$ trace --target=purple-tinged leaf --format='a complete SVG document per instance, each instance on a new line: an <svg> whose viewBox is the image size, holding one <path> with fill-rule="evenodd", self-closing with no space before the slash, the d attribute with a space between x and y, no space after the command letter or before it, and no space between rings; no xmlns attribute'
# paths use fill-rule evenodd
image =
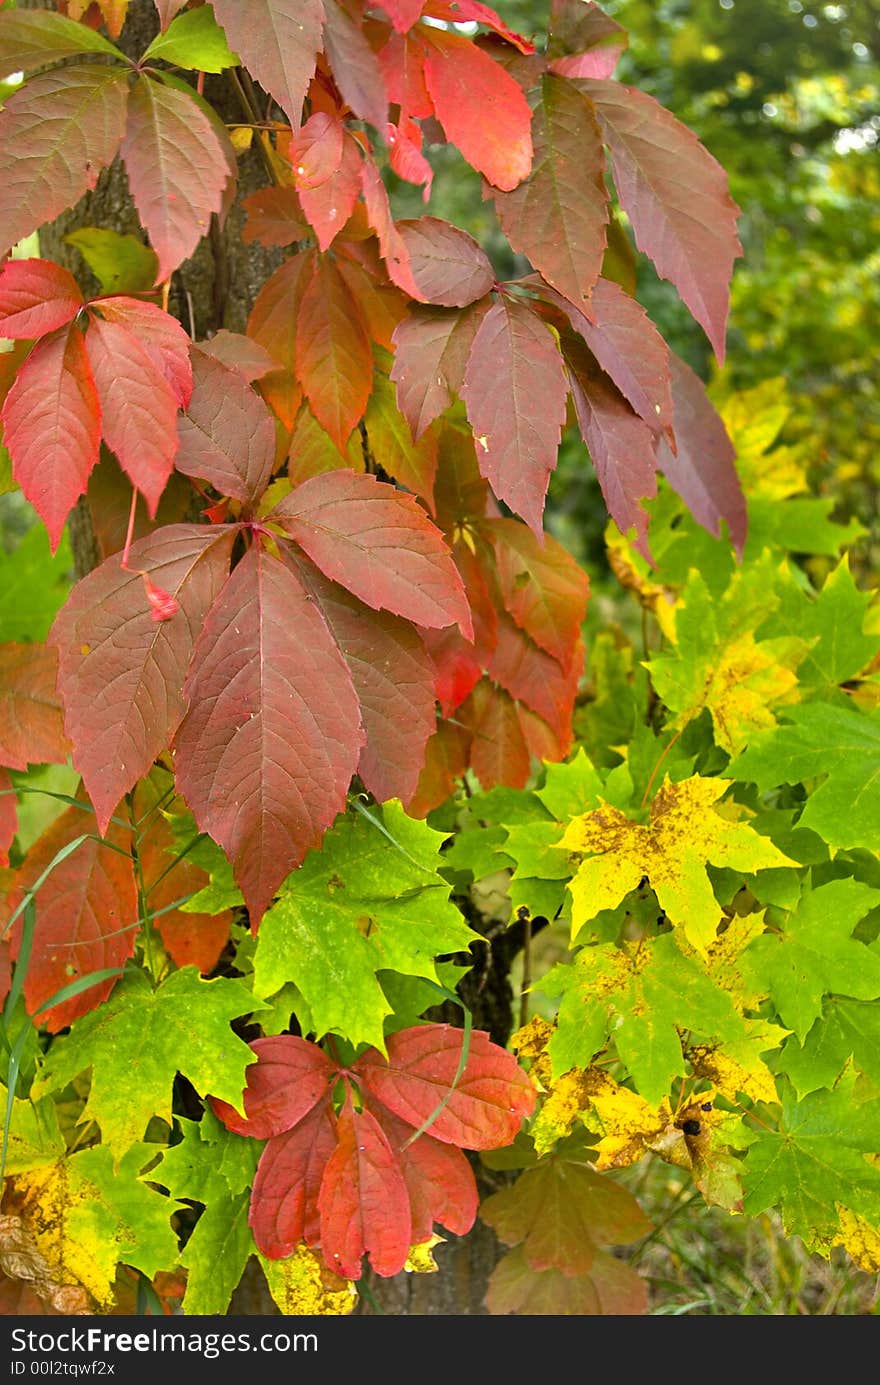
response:
<svg viewBox="0 0 880 1385"><path fill-rule="evenodd" d="M490 305L489 300L482 300L460 313L428 306L413 306L394 331L395 358L390 377L396 386L398 405L408 424L417 441L430 425L454 400L460 392L474 337Z"/></svg>
<svg viewBox="0 0 880 1385"><path fill-rule="evenodd" d="M181 524L166 526L132 545L129 561L132 571L122 570L120 555L113 556L77 584L55 620L49 639L59 652L59 682L65 707L65 730L73 745L73 764L83 778L103 832L118 802L149 770L158 755L166 749L185 711L181 688L199 628L225 580L236 529ZM180 610L171 620L153 621L140 571L178 600Z"/></svg>
<svg viewBox="0 0 880 1385"><path fill-rule="evenodd" d="M485 295L495 283L494 271L484 251L466 232L436 217L425 216L416 219L397 221L396 226L408 253L412 273L422 298L428 303L449 307L464 307Z"/></svg>
<svg viewBox="0 0 880 1385"><path fill-rule="evenodd" d="M489 480L495 493L537 533L541 532L544 503L549 477L556 465L568 391L563 364L552 331L523 302L506 298L490 307L474 338L461 391L475 439L480 472Z"/></svg>
<svg viewBox="0 0 880 1385"><path fill-rule="evenodd" d="M187 410L178 420L180 448L174 465L186 475L207 481L224 495L252 506L263 492L271 476L275 455L275 425L267 407L238 371L195 347L191 351L193 367L193 390Z"/></svg>
<svg viewBox="0 0 880 1385"><path fill-rule="evenodd" d="M189 708L175 739L176 783L195 814L197 824L226 850L246 900L254 930L282 880L319 841L341 809L364 742L356 694L345 662L320 611L299 582L291 567L255 545L238 563L211 610L195 647L184 691Z"/></svg>
<svg viewBox="0 0 880 1385"><path fill-rule="evenodd" d="M299 127L304 99L320 49L324 10L321 0L214 0L215 15L225 30L231 48L240 55L245 66L284 111L294 130Z"/></svg>
<svg viewBox="0 0 880 1385"><path fill-rule="evenodd" d="M324 44L325 54L342 97L356 117L368 122L384 134L388 118L388 99L378 60L361 27L336 0L323 0L325 13Z"/></svg>

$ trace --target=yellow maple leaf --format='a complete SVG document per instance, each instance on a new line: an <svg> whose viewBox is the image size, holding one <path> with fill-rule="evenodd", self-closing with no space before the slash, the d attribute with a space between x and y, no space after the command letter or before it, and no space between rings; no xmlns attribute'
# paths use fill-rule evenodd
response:
<svg viewBox="0 0 880 1385"><path fill-rule="evenodd" d="M630 819L618 809L604 802L599 809L572 819L559 845L584 856L569 887L572 895L572 942L584 924L605 909L612 909L647 877L670 921L703 956L715 939L721 916L706 870L707 863L749 873L761 869L795 864L768 839L759 835L746 823L724 818L715 806L732 781L698 776L674 784L667 777L651 805L650 823L642 824Z"/></svg>
<svg viewBox="0 0 880 1385"><path fill-rule="evenodd" d="M746 1035L742 1038L713 1045L701 1044L690 1047L686 1054L695 1075L709 1081L722 1093L733 1102L740 1092L752 1100L772 1103L778 1100L775 1078L760 1055L777 1048L790 1031L767 1021L745 1018Z"/></svg>
<svg viewBox="0 0 880 1385"><path fill-rule="evenodd" d="M357 1300L357 1293L353 1283L339 1277L325 1267L317 1255L305 1245L299 1245L291 1256L281 1260L270 1259L259 1253L258 1257L272 1298L283 1315L296 1316L309 1315L336 1316L350 1314Z"/></svg>
<svg viewBox="0 0 880 1385"><path fill-rule="evenodd" d="M433 1252L437 1246L445 1242L445 1238L434 1234L430 1239L422 1243L411 1246L407 1259L404 1265L404 1271L421 1274L438 1272L439 1267L434 1259Z"/></svg>
<svg viewBox="0 0 880 1385"><path fill-rule="evenodd" d="M90 1234L89 1211L94 1203L94 1190L89 1183L76 1178L64 1159L52 1165L28 1171L12 1179L19 1200L23 1226L29 1231L35 1246L58 1283L83 1288L102 1309L113 1305L113 1288L119 1256L118 1249L110 1239Z"/></svg>
<svg viewBox="0 0 880 1385"><path fill-rule="evenodd" d="M833 1240L833 1244L841 1245L862 1270L875 1274L880 1273L880 1232L863 1218L849 1209L838 1205L839 1233Z"/></svg>
<svg viewBox="0 0 880 1385"><path fill-rule="evenodd" d="M683 727L707 707L713 720L716 742L731 755L739 754L756 731L774 728L777 723L770 706L784 705L799 700L797 677L794 670L807 653L807 646L803 640L787 637L756 642L751 632L746 632L722 645L713 664L707 667L704 687L698 699L675 718L674 725Z"/></svg>

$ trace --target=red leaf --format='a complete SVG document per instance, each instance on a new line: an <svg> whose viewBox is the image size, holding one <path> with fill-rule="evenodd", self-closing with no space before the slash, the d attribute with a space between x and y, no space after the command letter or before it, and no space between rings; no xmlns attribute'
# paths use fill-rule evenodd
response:
<svg viewBox="0 0 880 1385"><path fill-rule="evenodd" d="M573 398L581 435L589 450L609 513L624 534L629 528L635 528L637 545L643 552L647 552L647 515L641 504L642 500L656 495L656 477L655 436L644 422L636 415L592 357L574 337L565 342L566 357L569 367Z"/></svg>
<svg viewBox="0 0 880 1385"><path fill-rule="evenodd" d="M325 15L324 42L325 53L341 95L355 116L373 125L376 129L384 132L388 118L388 100L379 63L358 22L351 18L344 8L334 0L323 0Z"/></svg>
<svg viewBox="0 0 880 1385"><path fill-rule="evenodd" d="M132 88L129 100L129 118L121 150L135 207L159 260L158 280L164 280L191 255L209 226L211 215L220 211L229 175L225 154L210 119L194 100L184 92L142 75Z"/></svg>
<svg viewBox="0 0 880 1385"><path fill-rule="evenodd" d="M262 287L256 299L248 321L247 333L257 341L279 365L292 369L294 365L299 311L304 290L312 280L317 264L317 257L314 251L307 251L287 259Z"/></svg>
<svg viewBox="0 0 880 1385"><path fill-rule="evenodd" d="M661 439L657 451L657 464L699 523L711 533L719 534L722 519L727 523L733 542L741 554L746 539L747 525L746 504L734 464L735 450L721 419L708 398L703 383L685 363L673 355L671 359L674 424L678 452L674 455L665 441Z"/></svg>
<svg viewBox="0 0 880 1385"><path fill-rule="evenodd" d="M290 1034L257 1039L250 1045L257 1059L247 1067L247 1083L243 1096L245 1116L241 1116L230 1104L212 1097L211 1106L227 1128L236 1133L262 1139L280 1135L299 1124L328 1093L328 1088L336 1069L324 1052L315 1044Z"/></svg>
<svg viewBox="0 0 880 1385"><path fill-rule="evenodd" d="M108 846L91 839L84 841L45 878L36 897L36 921L32 950L24 983L25 1000L30 1014L63 987L95 971L122 966L134 953L139 912L132 858L112 847L130 850L129 832L111 823L104 833ZM94 828L89 813L71 807L38 839L16 877L17 888L10 901L14 909L23 891L33 886L62 848ZM55 1034L107 998L119 978L109 978L50 1008L40 1019ZM13 957L17 957L21 941L21 919L12 928Z"/></svg>
<svg viewBox="0 0 880 1385"><path fill-rule="evenodd" d="M350 218L360 191L363 154L356 140L346 132L342 146L339 166L324 183L311 189L301 188L299 195L301 208L316 236L320 251L325 251Z"/></svg>
<svg viewBox="0 0 880 1385"><path fill-rule="evenodd" d="M552 331L525 304L512 298L493 303L475 335L461 392L475 437L479 464L498 498L505 501L537 533L541 532L544 501L551 471L555 468L568 391L563 365Z"/></svg>
<svg viewBox="0 0 880 1385"><path fill-rule="evenodd" d="M368 1111L355 1112L350 1095L337 1120L338 1143L326 1166L319 1195L322 1253L327 1264L348 1279L360 1278L362 1257L366 1252L374 1272L387 1278L401 1271L407 1258L412 1237L410 1209L406 1186L399 1165L380 1125Z"/></svg>
<svg viewBox="0 0 880 1385"><path fill-rule="evenodd" d="M456 627L448 627L442 631L424 629L423 636L425 645L430 654L434 670L434 690L443 717L449 717L468 696L483 674L483 665L472 644L464 640Z"/></svg>
<svg viewBox="0 0 880 1385"><path fill-rule="evenodd" d="M424 766L414 796L405 805L408 813L415 817L425 817L433 808L438 806L453 792L456 781L467 769L471 735L465 727L443 720L426 746Z"/></svg>
<svg viewBox="0 0 880 1385"><path fill-rule="evenodd" d="M386 129L386 142L389 148L389 161L391 169L401 178L423 188L422 196L425 203L429 200L434 173L431 165L422 152L422 136L420 127L407 115L401 114L397 124L389 123Z"/></svg>
<svg viewBox="0 0 880 1385"><path fill-rule="evenodd" d="M303 102L321 45L323 10L321 0L214 0L215 15L226 32L231 48L240 55L244 64L265 90L271 94L285 113L294 129L299 127Z"/></svg>
<svg viewBox="0 0 880 1385"><path fill-rule="evenodd" d="M359 260L355 261L340 254L336 266L358 305L372 341L389 351L393 351L393 334L406 310L407 302L402 292L388 280L377 253L375 269ZM364 249L376 242L365 242L360 244Z"/></svg>
<svg viewBox="0 0 880 1385"><path fill-rule="evenodd" d="M248 904L254 930L280 882L319 840L341 808L364 741L356 696L346 664L324 621L289 566L254 546L238 564L210 612L196 646L184 691L190 708L176 736L177 785L195 813L197 824L227 851Z"/></svg>
<svg viewBox="0 0 880 1385"><path fill-rule="evenodd" d="M296 190L291 187L268 187L253 193L242 200L247 219L241 235L246 244L257 241L267 246L286 246L305 237L308 233L308 224L304 217Z"/></svg>
<svg viewBox="0 0 880 1385"><path fill-rule="evenodd" d="M401 114L407 118L425 118L433 115L434 107L425 85L423 65L426 50L420 36L421 31L411 34L392 33L377 54L390 103L400 106Z"/></svg>
<svg viewBox="0 0 880 1385"><path fill-rule="evenodd" d="M441 534L412 497L371 476L341 470L310 478L283 499L270 515L302 548L322 572L374 608L389 610L423 626L436 627L457 623L468 638L472 635L471 617L462 582Z"/></svg>
<svg viewBox="0 0 880 1385"><path fill-rule="evenodd" d="M471 1030L467 1059L458 1082L452 1087L463 1049L464 1032L446 1024L421 1025L390 1035L387 1041L387 1060L375 1049L369 1049L354 1063L352 1071L362 1079L368 1090L401 1119L417 1129L434 1115L427 1134L442 1142L476 1150L497 1148L511 1143L535 1105L535 1090L512 1054L492 1042L484 1031ZM434 1112L441 1102L446 1103L435 1117Z"/></svg>
<svg viewBox="0 0 880 1385"><path fill-rule="evenodd" d="M571 79L578 78L607 79L613 75L620 57L624 50L622 46L611 46L595 49L584 53L559 57L551 61L548 65L549 72Z"/></svg>
<svg viewBox="0 0 880 1385"><path fill-rule="evenodd" d="M10 778L5 768L0 768L0 867L7 867L9 863L8 852L16 834L18 826L16 798ZM9 962L8 943L0 943L0 1003L4 1000L9 987Z"/></svg>
<svg viewBox="0 0 880 1385"><path fill-rule="evenodd" d="M368 221L378 237L381 254L392 282L417 301L422 301L422 294L414 278L406 245L392 217L388 196L381 176L372 158L364 158L360 176Z"/></svg>
<svg viewBox="0 0 880 1385"><path fill-rule="evenodd" d="M404 34L419 19L427 0L384 0L381 7L389 17L395 29Z"/></svg>
<svg viewBox="0 0 880 1385"><path fill-rule="evenodd" d="M64 66L37 75L6 100L0 115L0 247L1 257L22 238L67 209L96 184L98 172L112 161L124 133L128 92L126 67L85 64Z"/></svg>
<svg viewBox="0 0 880 1385"><path fill-rule="evenodd" d="M314 1246L320 1242L321 1231L318 1198L327 1163L336 1148L336 1124L329 1101L320 1104L294 1128L269 1139L258 1164L251 1196L249 1220L258 1249L269 1258L287 1258L301 1242Z"/></svg>
<svg viewBox="0 0 880 1385"><path fill-rule="evenodd" d="M534 46L531 42L512 30L503 22L495 11L478 0L429 0L424 7L431 15L454 24L476 22L485 26L526 54L534 53Z"/></svg>
<svg viewBox="0 0 880 1385"><path fill-rule="evenodd" d="M588 297L600 273L607 240L608 194L604 179L605 163L601 132L592 103L571 83L548 76L542 82L542 98L533 123L534 160L529 178L513 191L495 194L495 202L502 227L513 248L525 255L551 285L577 303Z"/></svg>
<svg viewBox="0 0 880 1385"><path fill-rule="evenodd" d="M33 504L46 526L53 551L57 548L69 511L86 489L89 475L98 458L100 439L100 406L81 331L74 324L40 341L20 368L3 406L4 441L12 459L13 473L27 499Z"/></svg>
<svg viewBox="0 0 880 1385"><path fill-rule="evenodd" d="M583 670L584 645L579 643L577 658L572 658L573 651L568 651L569 667L564 671L557 660L533 643L525 632L520 629L508 615L499 616L497 643L486 664L486 670L490 677L510 694L513 699L523 703L547 722L563 745L571 740L571 719L580 676Z"/></svg>
<svg viewBox="0 0 880 1385"><path fill-rule="evenodd" d="M474 689L466 703L459 709L458 718L471 731L470 765L484 790L500 785L523 788L531 771L530 751L518 713L519 709L506 691L483 679Z"/></svg>
<svg viewBox="0 0 880 1385"><path fill-rule="evenodd" d="M481 300L459 314L427 306L413 306L394 331L395 360L390 374L397 387L398 405L417 440L440 414L451 405L461 389L468 357L477 331L490 305L488 300Z"/></svg>
<svg viewBox="0 0 880 1385"><path fill-rule="evenodd" d="M541 544L527 527L515 520L502 518L485 521L483 529L494 546L498 577L505 607L516 622L540 646L567 668L578 640L585 615L589 589L588 577L563 546L549 534Z"/></svg>
<svg viewBox="0 0 880 1385"><path fill-rule="evenodd" d="M178 321L154 304L139 301L126 296L109 296L96 299L89 305L92 317L97 309L106 321L125 327L136 336L166 380L179 406L186 409L192 390L192 369L189 356L190 339Z"/></svg>
<svg viewBox="0 0 880 1385"><path fill-rule="evenodd" d="M198 350L212 357L225 366L236 371L248 382L261 378L274 369L276 364L266 351L256 342L244 334L222 329L209 338L196 343Z"/></svg>
<svg viewBox="0 0 880 1385"><path fill-rule="evenodd" d="M427 49L424 67L425 83L446 138L458 147L468 162L494 186L506 191L513 190L529 173L532 164L531 111L519 86L504 70L470 40L454 32L425 28L423 35Z"/></svg>
<svg viewBox="0 0 880 1385"><path fill-rule="evenodd" d="M122 325L96 317L92 318L86 338L86 349L101 405L101 430L103 437L131 481L144 496L151 519L155 517L157 505L173 469L178 446L177 429L177 402L165 378L146 349L135 335Z"/></svg>
<svg viewBox="0 0 880 1385"><path fill-rule="evenodd" d="M487 256L470 235L449 223L434 217L427 216L412 220L397 221L397 228L408 253L412 273L423 300L446 307L463 307L480 298L491 289L495 281L495 275Z"/></svg>
<svg viewBox="0 0 880 1385"><path fill-rule="evenodd" d="M266 403L280 422L286 431L293 428L303 398L301 387L289 370L280 369L266 373L261 379L259 385L260 393Z"/></svg>
<svg viewBox="0 0 880 1385"><path fill-rule="evenodd" d="M74 318L83 305L83 298L75 279L68 271L46 259L7 260L0 273L0 334L7 339L34 339L63 326Z"/></svg>
<svg viewBox="0 0 880 1385"><path fill-rule="evenodd" d="M637 246L652 258L659 274L670 280L709 338L719 362L723 362L730 279L734 260L742 251L735 229L739 210L729 194L727 174L689 129L645 92L612 82L586 81L583 88L594 102L610 149L615 184L620 201L631 220Z"/></svg>
<svg viewBox="0 0 880 1385"><path fill-rule="evenodd" d="M402 1171L409 1198L412 1222L412 1243L418 1245L430 1240L437 1222L455 1235L466 1235L476 1220L479 1199L474 1173L464 1154L453 1145L444 1144L425 1133L410 1144L412 1128L396 1118L378 1102L371 1108L389 1139Z"/></svg>
<svg viewBox="0 0 880 1385"><path fill-rule="evenodd" d="M418 634L409 623L389 613L372 611L343 589L321 577L309 563L311 574L304 579L315 593L335 639L345 657L360 705L366 739L357 770L369 792L381 803L394 796L404 801L414 793L424 761L425 745L435 729L435 702L433 665Z"/></svg>
<svg viewBox="0 0 880 1385"><path fill-rule="evenodd" d="M324 112L316 112L303 125L291 141L289 149L289 155L294 172L296 185L299 190L318 188L337 172L341 164L345 129L342 121Z"/></svg>
<svg viewBox="0 0 880 1385"><path fill-rule="evenodd" d="M64 763L70 748L64 733L62 709L56 688L57 658L55 650L44 645L10 643L0 647L0 766L24 771L29 764Z"/></svg>
<svg viewBox="0 0 880 1385"><path fill-rule="evenodd" d="M194 380L193 391L187 411L177 420L180 448L176 461L176 468L186 475L207 481L224 495L252 506L268 485L275 457L275 425L264 403L238 372L196 348L192 348Z"/></svg>
<svg viewBox="0 0 880 1385"><path fill-rule="evenodd" d="M320 256L300 301L296 329L296 373L313 413L343 452L351 432L363 415L372 385L373 362L369 339L356 303L332 261Z"/></svg>
<svg viewBox="0 0 880 1385"><path fill-rule="evenodd" d="M49 640L59 651L59 683L65 706L65 729L74 746L73 759L95 807L100 830L104 829L117 802L147 773L158 755L167 747L185 711L181 687L200 625L225 580L235 529L172 524L133 544L129 560L132 571L123 570L117 554L79 582L56 618ZM165 622L152 621L139 570L143 570L180 603L180 614Z"/></svg>

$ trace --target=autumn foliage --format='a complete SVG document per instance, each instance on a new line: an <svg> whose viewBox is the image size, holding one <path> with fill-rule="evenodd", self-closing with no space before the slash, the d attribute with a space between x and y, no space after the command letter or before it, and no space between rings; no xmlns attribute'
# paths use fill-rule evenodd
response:
<svg viewBox="0 0 880 1385"><path fill-rule="evenodd" d="M129 57L123 3L0 12L0 78L23 73L0 109L0 257L0 304L2 436L11 476L60 553L75 508L99 555L46 627L0 648L0 848L8 855L0 953L9 1062L4 1159L9 1235L25 1246L45 1309L67 1285L99 1312L120 1311L126 1274L193 1313L222 1312L253 1253L282 1312L349 1312L348 1280L395 1275L445 1231L466 1236L479 1209L473 1150L524 1170L480 1212L508 1247L486 1299L493 1313L639 1313L645 1289L619 1254L649 1228L632 1194L609 1175L653 1151L690 1170L708 1200L733 1210L771 1205L747 1175L777 1155L752 1151L729 1103L776 1100L769 1050L810 1031L758 911L800 909L789 874L814 860L789 833L776 834L735 778L767 790L801 782L805 770L767 771L760 737L822 738L791 690L810 647L792 636L794 594L770 560L744 597L752 536L734 432L631 294L618 251L641 252L673 287L722 361L738 214L721 167L669 110L613 76L627 36L592 0L553 0L545 40L518 35L478 0L226 0L157 4L152 42ZM583 710L588 576L542 522L563 436L585 445L613 525L612 566L669 640L642 675L622 649L590 651L593 721ZM557 1012L509 1037L427 1019L490 945L469 891L504 871L511 924L563 925L572 955L541 983ZM235 213L245 241L277 255L241 332L222 329L197 342L168 309L172 277ZM395 218L388 189L409 182L431 203L434 149L450 144L476 172L521 276L505 279L472 235L436 215ZM13 250L121 167L144 238L84 225L67 236L92 274L87 292L67 266ZM30 766L67 762L79 783L24 849L14 807ZM867 885L821 879L852 948ZM695 575L668 557L683 535L706 559L712 631ZM230 123L206 97L205 73L230 83L242 124ZM236 186L242 149L259 155L266 185L242 198ZM769 626L760 649L734 620L739 600ZM834 683L859 675L876 651L869 636ZM840 978L821 968L810 1024ZM83 1228L93 1200L105 1207L106 1237ZM865 958L847 995L874 999ZM870 1223L873 1187L843 1210ZM853 1242L842 1219L816 1240Z"/></svg>

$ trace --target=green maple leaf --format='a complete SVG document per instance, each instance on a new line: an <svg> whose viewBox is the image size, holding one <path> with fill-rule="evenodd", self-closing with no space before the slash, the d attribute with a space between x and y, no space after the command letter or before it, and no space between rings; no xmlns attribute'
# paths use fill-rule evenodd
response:
<svg viewBox="0 0 880 1385"><path fill-rule="evenodd" d="M352 815L341 816L318 850L309 854L301 869L288 877L278 900L262 920L254 960L254 990L261 997L270 997L291 981L303 996L316 1034L339 1033L355 1044L367 1043L384 1048L384 1019L393 1012L376 973L385 970L437 981L436 956L467 951L475 936L449 898L449 884L437 873L442 861L438 850L446 835L407 815L393 800L375 811L375 821Z"/></svg>
<svg viewBox="0 0 880 1385"><path fill-rule="evenodd" d="M154 992L143 972L131 971L102 1005L73 1024L68 1035L54 1042L33 1090L35 1095L60 1089L86 1068L92 1068L91 1090L81 1120L94 1119L100 1125L104 1144L118 1160L144 1133L147 1123L154 1114L171 1123L172 1087L176 1073L181 1072L202 1095L213 1094L240 1109L247 1067L253 1060L252 1050L230 1029L231 1020L262 1008L241 982L229 979L203 980L194 966L174 971Z"/></svg>
<svg viewBox="0 0 880 1385"><path fill-rule="evenodd" d="M846 1208L876 1225L880 1222L880 1169L863 1157L880 1151L880 1098L861 1103L854 1099L853 1082L842 1082L833 1090L814 1091L799 1103L790 1092L784 1096L778 1129L763 1128L756 1133L748 1151L743 1174L743 1211L752 1216L773 1207L780 1211L787 1232L800 1235L809 1245L834 1235L839 1223L838 1206Z"/></svg>
<svg viewBox="0 0 880 1385"><path fill-rule="evenodd" d="M783 635L799 636L810 643L809 650L798 668L798 680L803 698L813 695L844 697L838 691L840 685L860 674L880 649L880 635L863 633L867 609L873 600L871 592L861 592L856 586L850 571L848 558L844 557L834 571L830 573L818 595L810 596L792 579L781 585L779 610L766 622L759 633L764 636Z"/></svg>
<svg viewBox="0 0 880 1385"><path fill-rule="evenodd" d="M830 846L837 849L864 847L875 852L880 846L880 718L847 708L815 702L785 709L786 722L774 730L756 734L746 751L731 763L728 773L766 790L785 784L796 785L823 776L822 782L811 792L798 825L814 830Z"/></svg>
<svg viewBox="0 0 880 1385"><path fill-rule="evenodd" d="M200 1123L179 1119L183 1139L165 1152L156 1176L174 1196L204 1204L204 1209L179 1258L188 1271L183 1311L188 1314L224 1314L248 1260L255 1250L248 1220L251 1187L262 1143L227 1132L209 1110Z"/></svg>
<svg viewBox="0 0 880 1385"><path fill-rule="evenodd" d="M671 1081L685 1072L680 1033L688 1030L709 1039L732 1040L744 1037L744 1024L728 993L715 985L698 960L683 955L671 933L633 946L618 947L608 944L580 949L572 966L560 966L543 978L541 988L549 994L562 992L557 1027L549 1046L554 1079L574 1067L588 1068L596 1054L612 1040L619 1056L630 1071L639 1093L654 1106L668 1093Z"/></svg>
<svg viewBox="0 0 880 1385"><path fill-rule="evenodd" d="M852 879L838 879L805 893L780 932L766 933L750 942L739 961L744 975L756 988L771 995L783 1021L802 1041L822 1011L822 997L832 991L868 1001L880 996L880 955L852 936L855 925L880 903L880 892Z"/></svg>
<svg viewBox="0 0 880 1385"><path fill-rule="evenodd" d="M800 1096L835 1083L851 1057L864 1074L880 1086L880 1005L832 995L826 999L821 1018L816 1021L801 1044L792 1038L783 1047L779 1067L786 1073Z"/></svg>
<svg viewBox="0 0 880 1385"><path fill-rule="evenodd" d="M667 777L652 804L649 824L636 823L610 804L572 820L559 846L584 855L571 884L573 941L585 922L617 904L647 876L671 923L683 929L688 941L703 953L714 938L722 914L706 872L707 862L745 872L794 864L766 838L760 836L746 823L723 817L713 808L729 786L730 780L695 776L673 785Z"/></svg>

